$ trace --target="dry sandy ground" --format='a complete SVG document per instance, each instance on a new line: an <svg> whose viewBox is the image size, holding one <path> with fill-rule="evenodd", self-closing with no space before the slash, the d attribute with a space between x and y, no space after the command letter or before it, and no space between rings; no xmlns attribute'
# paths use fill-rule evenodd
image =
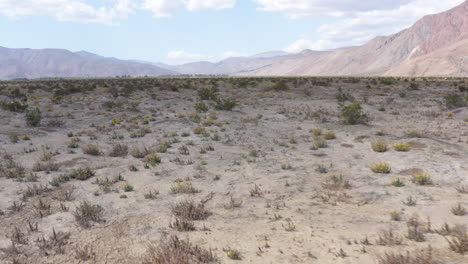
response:
<svg viewBox="0 0 468 264"><path fill-rule="evenodd" d="M174 235L204 249L211 249L218 263L378 263L378 257L391 252L403 253L431 247L433 258L441 263L468 263L468 253L462 254L450 250L448 240L455 239L455 226L468 225L468 215L455 215L452 208L458 205L468 209L468 109L464 107L447 110L442 97L448 93L459 93L457 86L468 85L464 80L418 80L419 90L408 90L410 82L399 80L387 85L362 78L357 84L337 77L325 85L312 78L299 81L288 79L289 91L269 91L275 79L256 79L245 88L235 87L233 79L170 79L123 96L114 97L108 92L113 88L123 89L124 84L98 85L95 90L65 95L61 101L53 101L52 92L33 88L25 90L30 107L37 106L42 110L42 121L38 127L27 126L23 114L0 109L0 150L2 157L0 180L0 263L141 263L147 257L149 245L160 246ZM235 98L239 104L231 111L215 110L213 101L204 101L210 107L207 113L197 113L202 121L199 125L190 116L198 99L196 88L209 87L214 83L223 98ZM370 119L367 124L349 125L341 123L336 96L339 88L361 102ZM169 225L177 220L170 208L186 200L194 202L212 213L205 220L186 221L196 228L191 231L179 231ZM76 209L85 201L103 208L100 221L91 221L88 227L80 225L75 217ZM50 184L54 177L69 174L73 169L90 167L96 174L85 180L71 179L56 186ZM153 165L131 155L134 147L146 147L161 157L161 162ZM334 130L337 139L326 140L327 148L314 149L317 137L310 131L320 127L323 133ZM27 83L2 83L0 100L11 100L7 93L15 88L34 86ZM110 158L109 153L116 144L129 146L128 156ZM411 180L416 172L429 173L433 184L419 185ZM370 168L376 162L386 162L392 167L389 174L374 173ZM371 143L381 138L389 144L387 152L373 152ZM101 154L96 156L82 153L86 144L97 144ZM172 193L171 188L191 185L198 190L194 193ZM395 151L391 145L396 142L407 143L411 149L406 152ZM104 186L97 184L96 180L113 179L120 174L124 180ZM25 176L8 176L8 170L23 166ZM59 168L32 171L37 162ZM397 238L394 246L383 234L390 229ZM419 242L408 234L415 221ZM205 137L192 132L197 126L206 127ZM147 134L140 138L130 134L148 127ZM167 88L165 82L182 86L177 92ZM402 187L393 186L392 181L398 177L405 183ZM74 137L80 139L75 149L67 146ZM57 82L40 82L43 87L57 87ZM172 142L166 152L160 147L163 142ZM417 130L422 137L410 137L408 133ZM235 251L240 252L240 260L230 259ZM410 196L416 201L415 205L404 204ZM115 108L106 108L104 102L115 102ZM41 191L31 194L26 191L34 186ZM193 88L182 88L183 82L190 82ZM15 134L19 136L18 142L12 143ZM444 232L445 223L451 231ZM149 198L149 192L159 194ZM130 170L132 164L138 171Z"/></svg>

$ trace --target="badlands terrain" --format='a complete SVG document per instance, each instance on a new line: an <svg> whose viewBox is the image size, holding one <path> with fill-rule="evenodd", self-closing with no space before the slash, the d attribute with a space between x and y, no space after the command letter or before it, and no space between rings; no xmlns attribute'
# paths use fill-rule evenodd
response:
<svg viewBox="0 0 468 264"><path fill-rule="evenodd" d="M0 263L321 263L401 264L468 263L468 108L468 79L407 78L328 78L322 77L270 78L251 77L247 78L131 78L6 81L0 83Z"/></svg>

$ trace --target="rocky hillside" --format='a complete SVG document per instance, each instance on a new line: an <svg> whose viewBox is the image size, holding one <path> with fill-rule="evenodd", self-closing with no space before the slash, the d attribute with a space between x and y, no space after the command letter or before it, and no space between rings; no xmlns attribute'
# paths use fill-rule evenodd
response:
<svg viewBox="0 0 468 264"><path fill-rule="evenodd" d="M409 28L393 35L385 37L376 37L365 45L320 53L303 53L288 57L274 64L243 74L244 75L392 75L396 74L407 76L441 75L454 76L468 76L468 53L466 47L466 41L468 37L468 0L460 5L443 13L425 16Z"/></svg>

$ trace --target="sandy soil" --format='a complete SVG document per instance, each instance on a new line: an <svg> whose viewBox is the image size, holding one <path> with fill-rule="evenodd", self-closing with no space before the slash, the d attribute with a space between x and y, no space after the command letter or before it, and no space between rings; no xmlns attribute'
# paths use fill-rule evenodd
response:
<svg viewBox="0 0 468 264"><path fill-rule="evenodd" d="M271 91L275 79L254 78L243 88L243 79L128 79L22 82L0 82L0 101L15 100L11 93L16 87L26 94L30 108L37 106L43 112L39 127L27 126L24 114L0 109L0 150L2 157L0 169L0 263L141 263L148 255L149 245L160 246L173 235L206 249L211 249L218 263L379 263L378 257L390 252L406 253L431 247L433 258L441 263L468 263L468 253L464 255L450 250L448 240L455 239L455 232L442 232L445 224L451 229L468 224L468 215L454 215L455 207L468 208L468 107L446 109L443 96L450 93L462 94L457 87L468 85L465 80L417 80L418 90L409 89L410 81L399 79L388 85L371 79L319 79L315 78L285 79L289 87L287 91ZM177 220L171 209L187 199L212 213L205 219L189 221L196 230L180 232L169 225ZM370 119L366 124L349 125L342 122L336 97L340 89L361 103ZM231 111L216 110L213 100L203 101L209 108L208 112L195 114L194 106L199 100L196 89L217 86L221 97L235 99L239 104ZM85 201L102 208L102 217L88 226L80 225L76 218L76 209ZM52 186L53 179L88 166L95 174L86 180L71 179ZM160 157L160 163L150 164L143 158L134 158L132 149L145 147ZM74 85L94 86L90 91L79 90L54 99L54 89L66 89ZM398 246L378 241L389 229L402 240ZM386 162L392 167L389 174L374 173L370 167L377 162ZM109 154L116 144L128 145L128 155L113 158ZM420 185L413 181L416 172L429 173L432 184ZM421 240L415 241L408 232L417 215ZM370 144L379 139L389 144L386 152L374 152ZM312 147L323 138L326 131L334 131L336 138L325 140L327 148ZM101 152L96 156L85 154L83 150L88 144L96 144ZM395 151L391 145L396 142L409 144L408 152ZM190 186L195 187L194 193L173 193L174 189ZM121 181L106 185L96 183L122 175ZM398 187L391 185L396 178L401 179L405 186ZM205 135L194 134L196 127L205 127ZM240 252L240 260L231 259L233 250ZM415 205L405 204L409 196L416 201ZM314 136L311 130L321 128L322 134ZM69 143L75 138L79 139L73 149ZM24 167L24 173L8 173ZM122 92L131 83L130 92ZM38 192L27 192L35 186ZM38 168L38 162L42 165L50 168Z"/></svg>

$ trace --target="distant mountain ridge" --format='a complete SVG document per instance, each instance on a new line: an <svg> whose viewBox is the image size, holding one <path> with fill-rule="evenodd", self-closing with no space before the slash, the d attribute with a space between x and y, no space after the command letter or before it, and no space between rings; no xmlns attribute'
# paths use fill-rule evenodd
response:
<svg viewBox="0 0 468 264"><path fill-rule="evenodd" d="M227 75L245 72L255 70L272 64L281 60L286 56L290 55L289 53L281 51L272 51L270 52L266 52L246 57L232 57L216 62L212 62L204 61L196 62L173 66L161 64L156 64L156 65L184 74L222 75Z"/></svg>
<svg viewBox="0 0 468 264"><path fill-rule="evenodd" d="M0 47L0 79L55 77L94 77L133 76L190 75L222 75L245 76L449 76L468 77L468 0L458 6L442 13L425 16L409 28L388 36L378 36L363 45L324 51L305 50L295 54L278 51L264 52L252 56L232 57L216 62L201 61L178 65L132 60L122 60L110 57L105 57L85 51L72 52L61 49L11 49Z"/></svg>
<svg viewBox="0 0 468 264"><path fill-rule="evenodd" d="M98 55L83 51L74 53L67 50L59 49L11 49L0 46L0 79L29 78L58 77L99 77L122 76L147 76L175 75L179 73L152 65L121 60L113 58L106 58Z"/></svg>

